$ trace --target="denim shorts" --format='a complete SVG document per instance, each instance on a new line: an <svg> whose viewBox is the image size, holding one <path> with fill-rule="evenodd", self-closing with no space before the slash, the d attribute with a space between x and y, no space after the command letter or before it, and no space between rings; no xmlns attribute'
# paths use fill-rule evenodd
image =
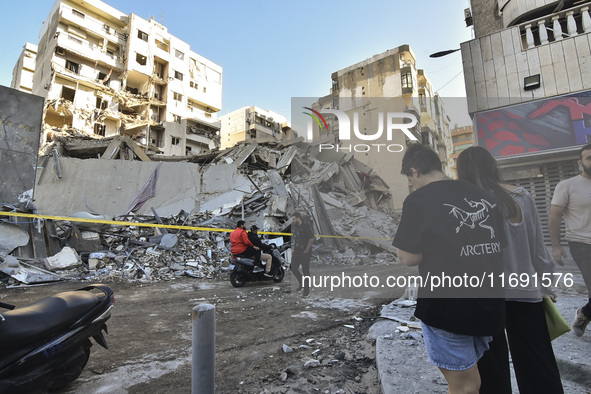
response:
<svg viewBox="0 0 591 394"><path fill-rule="evenodd" d="M474 336L457 334L427 325L428 324L422 323L423 335L428 355L431 362L440 368L455 371L462 371L473 367L489 347L489 343L493 340L492 336Z"/></svg>

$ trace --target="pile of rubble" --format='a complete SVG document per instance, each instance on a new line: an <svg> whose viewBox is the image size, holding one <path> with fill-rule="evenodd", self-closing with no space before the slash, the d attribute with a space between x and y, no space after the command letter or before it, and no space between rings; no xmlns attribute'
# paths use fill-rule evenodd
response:
<svg viewBox="0 0 591 394"><path fill-rule="evenodd" d="M366 264L369 259L373 262L391 263L397 259L391 241L397 223L387 185L366 166L348 154L318 154L314 145L296 139L288 141L250 141L226 150L175 159L196 164L203 178L220 177L215 193L204 190L176 215L159 216L160 207L149 205L156 200L147 193L137 206L112 217L97 213L79 212L65 216L83 218L87 221L43 220L17 224L20 218L9 216L8 221L0 224L0 244L13 245L12 249L0 251L0 270L9 285L64 279L159 281L185 275L197 278L211 278L224 271L229 259L229 233L220 230L232 230L237 220L242 219L266 231L287 234L291 231L291 214L297 210L308 215L319 238L314 247L317 258L328 264ZM61 146L61 157L73 151L80 159L86 151L89 158L114 159L115 147L129 150L126 160L146 161L162 160L164 165L172 159L144 153L128 138L118 138L108 141L66 140L58 139L53 143ZM45 161L57 160L53 145L46 149ZM119 221L122 225L93 223L94 219ZM182 226L182 228L167 229L158 225ZM213 231L198 231L193 228L211 228ZM98 201L88 201L88 206L97 206ZM6 205L2 210L19 210ZM151 177L153 187L159 178Z"/></svg>

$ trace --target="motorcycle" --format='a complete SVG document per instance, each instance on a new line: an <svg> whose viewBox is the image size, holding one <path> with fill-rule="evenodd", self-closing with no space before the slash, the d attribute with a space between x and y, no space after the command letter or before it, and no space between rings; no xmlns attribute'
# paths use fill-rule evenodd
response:
<svg viewBox="0 0 591 394"><path fill-rule="evenodd" d="M0 303L0 307L9 311L0 311L0 393L42 393L65 386L77 379L89 360L92 337L101 347L108 348L103 332L107 333L106 321L110 318L114 300L113 290L105 285L95 284L74 291L62 292L36 301L28 305L17 308L13 305Z"/></svg>
<svg viewBox="0 0 591 394"><path fill-rule="evenodd" d="M269 245L273 248L271 252L273 258L272 261L271 276L269 277L264 275L264 270L254 266L254 259L236 256L232 255L229 268L230 272L230 282L235 287L242 287L248 282L273 280L276 283L281 282L285 276L285 272L288 267L286 256L286 252L292 245L288 242L278 247L273 244Z"/></svg>

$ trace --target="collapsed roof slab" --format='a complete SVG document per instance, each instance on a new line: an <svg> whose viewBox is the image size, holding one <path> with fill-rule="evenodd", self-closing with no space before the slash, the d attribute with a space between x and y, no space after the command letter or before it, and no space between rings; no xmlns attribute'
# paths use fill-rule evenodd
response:
<svg viewBox="0 0 591 394"><path fill-rule="evenodd" d="M62 179L41 174L38 177L33 201L42 214L64 216L80 211L93 212L111 217L124 214L158 165L161 164L159 176L156 186L156 195L145 203L136 213L152 215L151 207L155 208L162 217L177 215L181 209L190 212L196 208L196 198L201 192L201 177L198 164L183 162L168 162L164 163L133 161L89 159L84 160L62 157L60 161L63 175Z"/></svg>

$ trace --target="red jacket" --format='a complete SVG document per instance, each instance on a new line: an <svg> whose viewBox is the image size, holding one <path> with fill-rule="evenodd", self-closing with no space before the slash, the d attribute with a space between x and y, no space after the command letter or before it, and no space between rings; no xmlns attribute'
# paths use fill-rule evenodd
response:
<svg viewBox="0 0 591 394"><path fill-rule="evenodd" d="M238 227L230 235L231 249L231 253L235 255L244 252L248 247L252 247L254 246L249 239L246 231L242 228Z"/></svg>

